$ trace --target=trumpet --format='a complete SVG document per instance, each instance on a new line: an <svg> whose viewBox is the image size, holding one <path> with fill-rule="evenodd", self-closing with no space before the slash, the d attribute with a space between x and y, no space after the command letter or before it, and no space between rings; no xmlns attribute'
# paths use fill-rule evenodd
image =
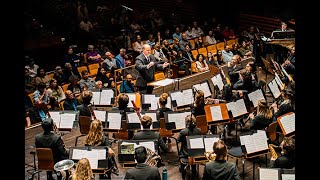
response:
<svg viewBox="0 0 320 180"><path fill-rule="evenodd" d="M278 158L278 154L276 152L274 148L275 148L279 147L272 144L269 144L269 148L271 155L272 158L277 159Z"/></svg>
<svg viewBox="0 0 320 180"><path fill-rule="evenodd" d="M216 156L217 155L213 152L205 152L204 154L208 161L212 161L215 160Z"/></svg>

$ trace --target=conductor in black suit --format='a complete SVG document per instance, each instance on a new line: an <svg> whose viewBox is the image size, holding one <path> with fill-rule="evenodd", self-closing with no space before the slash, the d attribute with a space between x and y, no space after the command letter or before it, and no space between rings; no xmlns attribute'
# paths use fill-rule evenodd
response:
<svg viewBox="0 0 320 180"><path fill-rule="evenodd" d="M150 82L154 81L154 75L157 69L158 70L163 70L170 64L166 62L162 64L155 64L157 61L155 57L151 54L151 46L148 44L144 44L142 50L143 50L141 54L137 56L135 60L136 68L139 73L136 80L136 85L140 93L148 94L152 94L153 88L153 86L146 85Z"/></svg>
<svg viewBox="0 0 320 180"><path fill-rule="evenodd" d="M137 162L137 164L135 168L128 169L125 175L125 177L124 179L151 180L161 180L161 177L159 171L157 167L150 166L147 164L145 162L147 158L148 157L146 148L144 146L140 146L140 147L135 148L135 158Z"/></svg>

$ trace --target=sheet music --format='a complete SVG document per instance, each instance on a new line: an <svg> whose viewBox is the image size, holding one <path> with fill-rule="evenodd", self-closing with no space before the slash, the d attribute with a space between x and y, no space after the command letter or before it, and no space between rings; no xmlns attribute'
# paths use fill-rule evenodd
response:
<svg viewBox="0 0 320 180"><path fill-rule="evenodd" d="M279 86L281 90L283 90L285 86L284 82L283 84L281 80L281 79L277 73L275 71L275 78L276 82Z"/></svg>
<svg viewBox="0 0 320 180"><path fill-rule="evenodd" d="M135 103L136 101L136 95L134 94L127 94L129 98L129 100L128 107L132 107L133 109L133 104L131 103L132 99Z"/></svg>
<svg viewBox="0 0 320 180"><path fill-rule="evenodd" d="M161 80L150 83L151 86L166 86L173 83L174 81L174 79L170 79L166 78L166 79Z"/></svg>
<svg viewBox="0 0 320 180"><path fill-rule="evenodd" d="M223 84L222 78L220 74L219 74L215 75L215 76L211 78L212 83L216 86L218 86L218 87L220 91L223 90L224 82Z"/></svg>
<svg viewBox="0 0 320 180"><path fill-rule="evenodd" d="M227 109L231 111L233 116L233 117L237 117L239 116L247 113L247 110L243 99L240 99L235 102L232 102L226 103Z"/></svg>
<svg viewBox="0 0 320 180"><path fill-rule="evenodd" d="M202 90L204 93L204 97L208 97L212 95L212 94L211 92L207 81L204 82L199 84L194 85L192 86L198 90Z"/></svg>
<svg viewBox="0 0 320 180"><path fill-rule="evenodd" d="M155 152L155 146L154 141L149 141L147 142L139 142L139 145L137 146L143 146L147 148L148 148L154 152Z"/></svg>
<svg viewBox="0 0 320 180"><path fill-rule="evenodd" d="M184 104L182 105L185 105L192 104L194 100L194 98L193 94L192 89L185 89L184 91L183 89L182 96L184 100Z"/></svg>
<svg viewBox="0 0 320 180"><path fill-rule="evenodd" d="M149 110L157 110L158 106L158 101L156 97L152 100L151 104L151 108L150 106Z"/></svg>
<svg viewBox="0 0 320 180"><path fill-rule="evenodd" d="M182 129L186 127L185 124L185 117L186 117L185 113L168 113L168 122L174 122L176 127L176 129Z"/></svg>
<svg viewBox="0 0 320 180"><path fill-rule="evenodd" d="M205 152L213 152L213 144L219 140L220 139L215 137L212 137L208 138L203 138L204 142L205 150Z"/></svg>
<svg viewBox="0 0 320 180"><path fill-rule="evenodd" d="M251 135L243 135L245 136L240 136L240 141L241 145L244 145L246 149L248 155L249 154L253 152L256 152L256 150L255 146L254 141Z"/></svg>
<svg viewBox="0 0 320 180"><path fill-rule="evenodd" d="M268 86L274 97L274 98L278 98L281 94L280 90L279 89L277 84L276 79L274 79L268 83Z"/></svg>
<svg viewBox="0 0 320 180"><path fill-rule="evenodd" d="M172 107L171 102L171 98L170 95L167 99L167 103L165 107L170 108L171 110ZM160 97L158 96L156 96L157 107L160 107L159 100Z"/></svg>
<svg viewBox="0 0 320 180"><path fill-rule="evenodd" d="M61 120L60 115L60 111L49 111L49 113L51 117L52 118L54 123L55 123L57 127L60 127L60 118Z"/></svg>
<svg viewBox="0 0 320 180"><path fill-rule="evenodd" d="M96 105L100 104L100 91L92 91L93 94L92 99L93 104L98 104Z"/></svg>
<svg viewBox="0 0 320 180"><path fill-rule="evenodd" d="M140 120L137 114L135 113L127 113L127 118L129 123L139 123L140 125Z"/></svg>
<svg viewBox="0 0 320 180"><path fill-rule="evenodd" d="M60 121L60 125L56 127L61 128L67 128L71 129L73 128L73 124L75 120L76 116L76 114L72 113L64 113L60 114L61 119Z"/></svg>
<svg viewBox="0 0 320 180"><path fill-rule="evenodd" d="M119 112L115 113L113 113L109 112L107 118L108 123L109 121L109 129L121 129L121 114Z"/></svg>
<svg viewBox="0 0 320 180"><path fill-rule="evenodd" d="M280 118L280 121L285 132L283 133L288 134L295 131L295 113L291 113L293 114L286 115Z"/></svg>
<svg viewBox="0 0 320 180"><path fill-rule="evenodd" d="M292 78L281 65L281 69L282 71L285 75L286 76L289 78L290 81Z"/></svg>
<svg viewBox="0 0 320 180"><path fill-rule="evenodd" d="M153 122L156 122L157 120L156 112L148 112L146 113L141 116L146 115L151 117Z"/></svg>
<svg viewBox="0 0 320 180"><path fill-rule="evenodd" d="M188 139L190 140L190 147L191 149L204 148L203 138L192 138Z"/></svg>
<svg viewBox="0 0 320 180"><path fill-rule="evenodd" d="M279 171L278 169L266 168L260 168L259 171L259 180L279 180Z"/></svg>
<svg viewBox="0 0 320 180"><path fill-rule="evenodd" d="M255 91L248 94L248 97L251 102L252 100L252 102L255 108L256 107L258 106L258 101L262 99L265 99L261 90L262 89L259 89Z"/></svg>
<svg viewBox="0 0 320 180"><path fill-rule="evenodd" d="M73 150L72 155L72 159L76 160L80 160L82 158L86 156L86 151L88 150L74 149Z"/></svg>
<svg viewBox="0 0 320 180"><path fill-rule="evenodd" d="M105 149L92 149L92 151L96 151L97 152L97 156L98 160L101 160L106 159L107 150Z"/></svg>
<svg viewBox="0 0 320 180"><path fill-rule="evenodd" d="M267 137L265 132L261 131L260 132L254 133L252 136L253 140L254 138L254 142L256 150L256 151L260 151L268 149Z"/></svg>
<svg viewBox="0 0 320 180"><path fill-rule="evenodd" d="M178 91L176 92L171 92L170 95L172 99L173 100L171 101L176 100L176 102L177 106L181 106L184 105L184 101L183 97L182 92Z"/></svg>
<svg viewBox="0 0 320 180"><path fill-rule="evenodd" d="M210 109L211 113L212 121L219 120L223 120L222 114L221 111L221 107L219 106L211 106Z"/></svg>
<svg viewBox="0 0 320 180"><path fill-rule="evenodd" d="M87 157L88 160L92 169L97 169L98 167L98 159L95 157Z"/></svg>
<svg viewBox="0 0 320 180"><path fill-rule="evenodd" d="M111 89L104 89L104 91L103 89L101 93L100 104L103 105L111 105L111 99L114 98L114 91Z"/></svg>
<svg viewBox="0 0 320 180"><path fill-rule="evenodd" d="M106 118L106 111L97 110L93 110L95 115L97 119L103 122L105 122Z"/></svg>
<svg viewBox="0 0 320 180"><path fill-rule="evenodd" d="M281 174L281 179L284 180L295 180L295 174Z"/></svg>
<svg viewBox="0 0 320 180"><path fill-rule="evenodd" d="M143 104L151 104L154 99L155 99L155 95L153 94L143 94Z"/></svg>

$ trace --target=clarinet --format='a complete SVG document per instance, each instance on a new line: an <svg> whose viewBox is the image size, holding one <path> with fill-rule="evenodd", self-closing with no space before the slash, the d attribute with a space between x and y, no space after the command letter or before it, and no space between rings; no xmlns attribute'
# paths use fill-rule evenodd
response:
<svg viewBox="0 0 320 180"><path fill-rule="evenodd" d="M139 109L136 105L134 101L135 100L131 100L131 102L134 108L134 110L138 116L141 121L141 115L139 111Z"/></svg>

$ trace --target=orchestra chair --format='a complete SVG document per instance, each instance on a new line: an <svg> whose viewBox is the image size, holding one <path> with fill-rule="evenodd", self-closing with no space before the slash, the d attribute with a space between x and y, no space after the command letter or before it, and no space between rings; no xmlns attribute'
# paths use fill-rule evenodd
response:
<svg viewBox="0 0 320 180"><path fill-rule="evenodd" d="M231 40L227 40L227 45L232 46L234 43L235 45L235 39L229 39Z"/></svg>
<svg viewBox="0 0 320 180"><path fill-rule="evenodd" d="M195 49L191 50L191 52L193 57L197 57L198 53L199 54L197 49Z"/></svg>
<svg viewBox="0 0 320 180"><path fill-rule="evenodd" d="M208 52L206 47L203 47L198 49L198 54L202 54L206 59L207 55L207 51ZM194 57L196 57L195 55Z"/></svg>
<svg viewBox="0 0 320 180"><path fill-rule="evenodd" d="M191 46L190 48L193 49L195 49L195 41L196 40L192 39L187 40L190 42Z"/></svg>
<svg viewBox="0 0 320 180"><path fill-rule="evenodd" d="M28 95L33 105L34 107L35 105L34 98L33 97L33 93L29 93Z"/></svg>
<svg viewBox="0 0 320 180"><path fill-rule="evenodd" d="M199 72L196 66L196 63L195 62L191 62L191 71L192 73L196 73Z"/></svg>
<svg viewBox="0 0 320 180"><path fill-rule="evenodd" d="M95 77L97 75L98 69L100 66L100 64L98 63L93 63L88 65L89 75L91 77Z"/></svg>
<svg viewBox="0 0 320 180"><path fill-rule="evenodd" d="M221 42L216 44L217 50L224 50L225 44L224 42Z"/></svg>
<svg viewBox="0 0 320 180"><path fill-rule="evenodd" d="M244 179L244 174L245 176L244 169L244 165L245 155L242 151L241 146L234 146L236 147L232 147L229 149L228 150L227 158L232 157L230 158L236 159L236 165L238 168L238 160L240 159L242 163L242 179Z"/></svg>
<svg viewBox="0 0 320 180"><path fill-rule="evenodd" d="M86 65L82 66L78 66L77 69L77 70L81 77L82 79L82 75L81 72L85 70L89 71L88 70L88 69Z"/></svg>
<svg viewBox="0 0 320 180"><path fill-rule="evenodd" d="M89 63L87 61L87 53L83 53L83 63L85 64ZM80 74L81 74L81 73L80 72Z"/></svg>
<svg viewBox="0 0 320 180"><path fill-rule="evenodd" d="M217 50L217 48L216 44L211 44L213 45L208 45L207 48L207 52L211 52L212 54L216 54Z"/></svg>
<svg viewBox="0 0 320 180"><path fill-rule="evenodd" d="M36 171L34 172L33 173L31 178L28 179L33 179L35 174L38 174L38 180L40 179L40 177L39 173L42 171L51 171L55 173L56 173L54 169L54 162L52 150L49 148L36 148L36 153L38 162L37 164L38 166ZM46 178L49 179L49 177Z"/></svg>
<svg viewBox="0 0 320 180"><path fill-rule="evenodd" d="M208 130L209 130L206 118L206 115L198 115L196 118L196 127L201 129L201 134L203 135L207 134Z"/></svg>
<svg viewBox="0 0 320 180"><path fill-rule="evenodd" d="M277 137L284 134L281 133L276 131L276 130L278 126L279 125L277 121L274 121L276 122L271 122L273 123L269 124L267 131L269 143L277 145L279 145L279 142L277 141Z"/></svg>
<svg viewBox="0 0 320 180"><path fill-rule="evenodd" d="M63 90L63 92L66 92L68 88L68 86L71 84L69 83L63 83L61 86Z"/></svg>
<svg viewBox="0 0 320 180"><path fill-rule="evenodd" d="M47 75L51 78L49 79L53 79L54 75L54 71L50 71L52 72L47 72L46 75Z"/></svg>
<svg viewBox="0 0 320 180"><path fill-rule="evenodd" d="M80 133L81 133L80 135L76 137L75 146L77 146L78 137L79 138L83 136L85 136L89 133L91 122L91 117L85 116L79 116L79 123Z"/></svg>

